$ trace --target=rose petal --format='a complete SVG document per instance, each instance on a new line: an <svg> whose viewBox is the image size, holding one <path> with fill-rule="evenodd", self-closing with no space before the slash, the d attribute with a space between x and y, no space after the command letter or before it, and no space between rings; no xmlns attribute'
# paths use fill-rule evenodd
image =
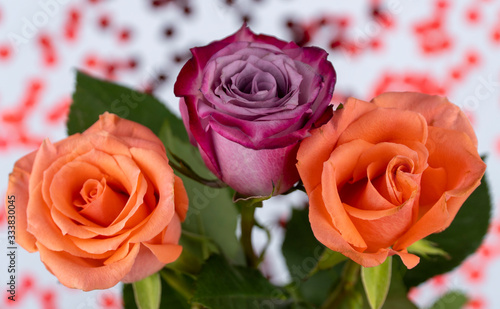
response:
<svg viewBox="0 0 500 309"><path fill-rule="evenodd" d="M88 291L96 289L107 289L116 285L130 270L139 251L140 244L136 244L131 247L125 258L109 265L103 265L100 260L85 259L76 257L65 252L58 252L50 250L40 243L37 243L40 253L40 258L47 267L47 269L57 277L61 283L68 287L80 289L84 291Z"/></svg>
<svg viewBox="0 0 500 309"><path fill-rule="evenodd" d="M93 134L99 132L101 135L103 131L107 132L112 136L116 138L120 138L122 142L125 142L130 147L136 147L149 149L157 151L160 153L165 153L165 149L163 144L151 130L145 126L139 125L136 122L118 117L117 115L106 112L99 116L99 120L85 131L83 135ZM111 149L106 144L104 144L105 148L101 150ZM116 153L113 148L113 153Z"/></svg>
<svg viewBox="0 0 500 309"><path fill-rule="evenodd" d="M486 166L479 156L474 144L466 133L430 127L429 130L429 141L428 145L429 153L429 165L443 167L446 171L447 176L446 191L443 192L441 198L430 207L426 205L420 209L418 220L408 232L400 238L393 248L398 249L407 247L416 241L425 237L432 233L441 231L449 226L462 204L479 185L486 168ZM430 191L434 190L434 185L430 184L422 183L421 195L425 196L428 186L430 186ZM435 182L443 179L434 179ZM461 175L455 175L458 171Z"/></svg>
<svg viewBox="0 0 500 309"><path fill-rule="evenodd" d="M351 98L349 98L345 104L344 108L335 112L332 121L313 131L318 131L302 141L297 156L298 161L297 166L298 170L307 192L312 192L316 186L320 183L323 166L323 162L327 161L336 145L339 134L344 131L347 126L352 122L368 111L377 108L372 104Z"/></svg>
<svg viewBox="0 0 500 309"><path fill-rule="evenodd" d="M132 283L142 279L153 274L157 272L163 268L165 264L159 261L151 251L150 249L143 244L141 244L140 250L130 271L125 275L121 281L124 283Z"/></svg>
<svg viewBox="0 0 500 309"><path fill-rule="evenodd" d="M176 212L179 217L181 221L184 221L188 210L189 201L188 200L188 196L182 180L181 178L175 175L174 176L174 195Z"/></svg>
<svg viewBox="0 0 500 309"><path fill-rule="evenodd" d="M350 245L360 248L366 248L367 244L356 228L356 227L347 213L338 193L336 168L331 161L324 162L324 170L321 177L324 204L336 229Z"/></svg>
<svg viewBox="0 0 500 309"><path fill-rule="evenodd" d="M149 217L146 224L131 237L130 242L139 242L146 241L150 239L161 232L165 226L172 218L175 212L174 199L174 176L172 168L168 164L167 156L163 156L156 152L144 149L136 148L131 148L130 151L132 157L143 173L152 183L156 189L159 195L159 199L156 207Z"/></svg>
<svg viewBox="0 0 500 309"><path fill-rule="evenodd" d="M426 121L424 117L417 113L409 111L402 111L394 109L385 109L379 108L363 115L351 123L347 129L341 133L338 143L343 144L355 139L361 138L366 141L375 144L383 142L389 142L405 144L406 141L418 142L425 144L427 140L428 131ZM386 120L391 118L391 122ZM404 127L404 131L400 129Z"/></svg>
<svg viewBox="0 0 500 309"><path fill-rule="evenodd" d="M323 196L321 187L317 187L312 192L308 192L310 202L309 215L309 219L311 223L311 227L315 236L322 244L335 251L339 252L365 267L371 267L376 266L384 262L388 254L388 250L382 249L374 253L363 253L354 249L350 244L348 244L330 220L331 217L326 210L321 198Z"/></svg>
<svg viewBox="0 0 500 309"><path fill-rule="evenodd" d="M408 253L406 250L402 250L398 251L391 250L392 253L393 251L395 255L396 253L402 260L405 265L408 269L412 269L414 267L419 263L420 259L419 257L413 254Z"/></svg>
<svg viewBox="0 0 500 309"><path fill-rule="evenodd" d="M388 248L406 232L411 226L413 222L412 214L414 207L418 207L418 203L416 203L417 192L415 191L412 197L399 207L387 210L361 210L353 208L345 207L356 229L363 238L367 245L367 252L375 252L381 248Z"/></svg>
<svg viewBox="0 0 500 309"><path fill-rule="evenodd" d="M424 116L429 126L437 127L452 130L460 131L466 133L477 148L477 139L473 129L466 115L461 111L459 107L449 102L445 97L437 96L431 96L423 93L401 92L390 92L379 95L371 101L380 107L397 108L403 110L409 110L414 111Z"/></svg>
<svg viewBox="0 0 500 309"><path fill-rule="evenodd" d="M292 145L285 148L256 150L250 149L214 133L213 138L215 145L216 155L220 160L220 168L223 176L222 180L227 183L231 183L232 188L242 194L249 194L261 196L268 196L272 193L274 187L275 193L281 193L286 190L298 180L297 170L291 169L287 169L284 167L295 164L296 149L298 148L298 144ZM253 170L249 171L247 166L252 166ZM269 180L269 183L262 181L264 179Z"/></svg>
<svg viewBox="0 0 500 309"><path fill-rule="evenodd" d="M35 151L19 159L15 164L12 172L9 176L9 181L5 200L6 214L9 214L9 197L14 196L15 218L16 242L29 252L33 252L37 251L35 237L27 231L28 224L27 219L27 209L29 198L29 194L28 190L29 184L29 180L32 167L37 152Z"/></svg>

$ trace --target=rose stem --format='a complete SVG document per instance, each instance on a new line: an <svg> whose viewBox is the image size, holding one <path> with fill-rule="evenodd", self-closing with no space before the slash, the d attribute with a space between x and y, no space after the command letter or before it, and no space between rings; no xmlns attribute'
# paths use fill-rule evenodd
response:
<svg viewBox="0 0 500 309"><path fill-rule="evenodd" d="M247 266L253 268L258 268L259 260L255 253L253 249L252 242L252 230L255 224L255 220L254 215L256 207L261 206L262 202L256 202L249 200L251 201L244 201L238 202L241 206L241 236L240 241L246 258Z"/></svg>
<svg viewBox="0 0 500 309"><path fill-rule="evenodd" d="M355 262L349 259L343 269L342 277L341 277L340 281L334 290L322 305L320 309L325 309L338 308L344 300L354 288L357 282L359 277L359 273L361 266Z"/></svg>

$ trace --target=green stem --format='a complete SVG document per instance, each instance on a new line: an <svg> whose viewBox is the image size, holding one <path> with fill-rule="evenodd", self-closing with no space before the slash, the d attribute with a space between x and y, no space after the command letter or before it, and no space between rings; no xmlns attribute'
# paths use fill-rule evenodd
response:
<svg viewBox="0 0 500 309"><path fill-rule="evenodd" d="M340 281L334 290L322 305L320 309L327 309L338 308L347 295L355 286L359 278L359 274L361 266L351 260L348 260L345 265L343 271Z"/></svg>
<svg viewBox="0 0 500 309"><path fill-rule="evenodd" d="M160 274L165 281L176 291L184 298L189 301L193 295L193 290L192 285L185 280L182 275L171 270L167 269L161 269Z"/></svg>
<svg viewBox="0 0 500 309"><path fill-rule="evenodd" d="M253 249L252 242L252 231L255 224L255 220L254 215L256 207L263 202L251 203L253 202L241 202L241 236L240 241L246 258L247 266L253 268L257 268L259 263L259 259L256 255Z"/></svg>
<svg viewBox="0 0 500 309"><path fill-rule="evenodd" d="M206 241L202 241L201 244L202 253L203 257L204 260L208 258L210 255L210 251ZM199 234L204 235L205 235L205 231L204 226L202 221L201 216L197 216L196 218L198 225Z"/></svg>
<svg viewBox="0 0 500 309"><path fill-rule="evenodd" d="M212 188L224 188L228 185L217 179L213 180L209 180L204 178L199 175L184 161L179 157L173 153L167 148L167 153L174 159L179 163L177 165L173 160L169 160L169 165L175 170L185 176L197 182Z"/></svg>

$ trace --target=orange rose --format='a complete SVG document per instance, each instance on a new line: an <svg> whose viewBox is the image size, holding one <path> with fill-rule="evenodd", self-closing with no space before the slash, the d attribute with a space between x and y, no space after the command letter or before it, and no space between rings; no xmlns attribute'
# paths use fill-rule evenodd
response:
<svg viewBox="0 0 500 309"><path fill-rule="evenodd" d="M407 252L408 246L432 233L439 232L449 226L463 203L479 184L486 167L477 152L477 139L465 115L445 98L416 93L387 93L374 98L371 103L349 97L343 109L335 113L332 119L324 126L315 130L310 137L303 141L299 149L297 166L310 200L309 220L316 238L330 249L340 252L366 268L382 264L388 255L398 254L409 269L419 263L419 257Z"/></svg>
<svg viewBox="0 0 500 309"><path fill-rule="evenodd" d="M161 269L164 265L177 259L183 248L177 244L181 233L181 222L185 217L188 205L187 196L182 182L173 172L168 162L163 144L149 129L137 123L123 119L105 112L96 123L83 133L73 135L55 144L47 140L34 152L17 161L10 175L7 196L15 196L16 224L16 240L22 247L31 252L39 251L41 260L49 270L66 286L83 290L104 289L112 287L120 281L129 282L140 280Z"/></svg>

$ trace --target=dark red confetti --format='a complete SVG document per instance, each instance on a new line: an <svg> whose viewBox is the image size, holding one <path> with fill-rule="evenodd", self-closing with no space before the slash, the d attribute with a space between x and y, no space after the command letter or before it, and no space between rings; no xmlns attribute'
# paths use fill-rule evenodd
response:
<svg viewBox="0 0 500 309"><path fill-rule="evenodd" d="M164 35L169 38L173 36L175 32L173 27L168 27L164 29Z"/></svg>
<svg viewBox="0 0 500 309"><path fill-rule="evenodd" d="M109 16L105 15L101 16L100 16L98 21L99 25L100 28L105 29L109 27L110 25L110 21Z"/></svg>
<svg viewBox="0 0 500 309"><path fill-rule="evenodd" d="M189 6L185 6L183 9L184 14L187 15L191 15L192 13L192 8Z"/></svg>

